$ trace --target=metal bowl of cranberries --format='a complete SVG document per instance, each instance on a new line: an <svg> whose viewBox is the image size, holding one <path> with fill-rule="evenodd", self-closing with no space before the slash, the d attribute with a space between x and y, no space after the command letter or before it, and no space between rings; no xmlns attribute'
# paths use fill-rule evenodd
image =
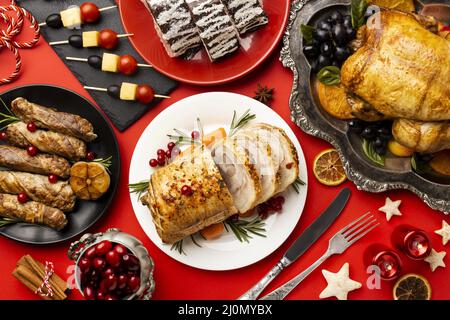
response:
<svg viewBox="0 0 450 320"><path fill-rule="evenodd" d="M72 243L68 251L68 257L76 263L75 280L77 288L87 300L131 300L136 299L147 300L151 299L155 286L153 276L154 264L147 250L139 240L129 234L122 232L118 229L108 229L105 233L89 234L83 235L80 240Z"/></svg>

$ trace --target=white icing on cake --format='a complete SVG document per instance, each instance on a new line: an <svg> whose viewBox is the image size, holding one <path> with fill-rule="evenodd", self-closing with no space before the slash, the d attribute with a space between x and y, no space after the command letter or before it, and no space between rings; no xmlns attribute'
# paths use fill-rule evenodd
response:
<svg viewBox="0 0 450 320"><path fill-rule="evenodd" d="M221 0L225 5L234 23L240 34L243 34L256 28L260 26L264 25L268 23L268 18L261 6L259 0Z"/></svg>

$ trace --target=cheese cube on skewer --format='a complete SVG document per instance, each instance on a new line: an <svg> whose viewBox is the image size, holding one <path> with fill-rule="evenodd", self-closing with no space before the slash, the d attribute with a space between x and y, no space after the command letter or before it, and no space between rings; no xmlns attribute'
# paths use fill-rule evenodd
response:
<svg viewBox="0 0 450 320"><path fill-rule="evenodd" d="M120 58L120 56L113 54L109 53L105 53L103 54L102 63L102 68L101 66L102 71L109 72L114 72L114 73L118 72L118 66Z"/></svg>
<svg viewBox="0 0 450 320"><path fill-rule="evenodd" d="M81 25L82 24L80 7L76 6L72 6L67 9L60 12L61 19L64 27L69 28L73 28Z"/></svg>
<svg viewBox="0 0 450 320"><path fill-rule="evenodd" d="M82 33L83 47L97 47L99 46L99 42L100 34L98 31L87 31L89 32L84 32Z"/></svg>
<svg viewBox="0 0 450 320"><path fill-rule="evenodd" d="M137 84L123 82L121 86L120 95L120 99L123 100L136 100L136 94L138 86Z"/></svg>

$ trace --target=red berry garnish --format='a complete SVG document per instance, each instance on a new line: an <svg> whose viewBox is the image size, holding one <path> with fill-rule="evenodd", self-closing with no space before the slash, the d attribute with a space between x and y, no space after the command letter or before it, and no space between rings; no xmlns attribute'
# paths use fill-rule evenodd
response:
<svg viewBox="0 0 450 320"><path fill-rule="evenodd" d="M281 204L283 205L285 202L285 198L282 196L278 196L278 198Z"/></svg>
<svg viewBox="0 0 450 320"><path fill-rule="evenodd" d="M118 244L114 246L113 250L118 253L118 254L122 256L123 255L127 253L128 252L125 246L121 245L122 244Z"/></svg>
<svg viewBox="0 0 450 320"><path fill-rule="evenodd" d="M96 300L105 300L106 293L104 291L100 290L99 290L96 295Z"/></svg>
<svg viewBox="0 0 450 320"><path fill-rule="evenodd" d="M86 250L86 251L84 255L84 257L88 258L89 259L93 259L96 255L96 251L95 246L93 246Z"/></svg>
<svg viewBox="0 0 450 320"><path fill-rule="evenodd" d="M181 150L177 147L176 146L171 150L171 154L173 158L176 158L181 152Z"/></svg>
<svg viewBox="0 0 450 320"><path fill-rule="evenodd" d="M110 274L112 275L108 275L105 279L105 285L107 290L110 291L114 291L116 289L117 285L117 276L116 278L115 274Z"/></svg>
<svg viewBox="0 0 450 320"><path fill-rule="evenodd" d="M57 183L58 181L58 176L54 174L50 174L48 177L49 182L53 184Z"/></svg>
<svg viewBox="0 0 450 320"><path fill-rule="evenodd" d="M29 146L27 149L27 151L28 155L32 156L36 156L38 152L38 149L34 146Z"/></svg>
<svg viewBox="0 0 450 320"><path fill-rule="evenodd" d="M94 258L92 264L93 268L97 270L101 270L105 268L106 263L104 259L99 257L95 257L97 258Z"/></svg>
<svg viewBox="0 0 450 320"><path fill-rule="evenodd" d="M281 203L277 203L272 207L274 211L279 212L283 211L282 210L282 206Z"/></svg>
<svg viewBox="0 0 450 320"><path fill-rule="evenodd" d="M79 261L78 265L81 270L82 272L83 270L83 272L87 270L91 267L91 263L89 259L85 257L84 257Z"/></svg>
<svg viewBox="0 0 450 320"><path fill-rule="evenodd" d="M90 300L94 300L95 296L96 296L95 293L94 289L90 287L86 287L83 291L83 292L85 299Z"/></svg>
<svg viewBox="0 0 450 320"><path fill-rule="evenodd" d="M115 294L111 293L110 293L105 296L105 300L109 300L107 301L114 300L118 300L118 298Z"/></svg>
<svg viewBox="0 0 450 320"><path fill-rule="evenodd" d="M159 156L158 154L157 161L159 166L164 166L166 162L166 159L165 154L160 154Z"/></svg>
<svg viewBox="0 0 450 320"><path fill-rule="evenodd" d="M150 167L157 167L158 165L158 161L155 159L151 159L149 162Z"/></svg>
<svg viewBox="0 0 450 320"><path fill-rule="evenodd" d="M200 137L200 132L198 131L192 131L191 134L192 139L194 140L198 140Z"/></svg>
<svg viewBox="0 0 450 320"><path fill-rule="evenodd" d="M165 155L165 151L162 149L158 149L157 151L157 155Z"/></svg>
<svg viewBox="0 0 450 320"><path fill-rule="evenodd" d="M117 267L119 266L121 261L121 257L116 251L112 250L106 254L106 261L109 265L113 267Z"/></svg>
<svg viewBox="0 0 450 320"><path fill-rule="evenodd" d="M27 125L27 130L31 132L35 132L37 129L37 128L34 122L29 122Z"/></svg>
<svg viewBox="0 0 450 320"><path fill-rule="evenodd" d="M93 161L95 158L95 153L92 151L88 152L86 155L86 159L89 161Z"/></svg>
<svg viewBox="0 0 450 320"><path fill-rule="evenodd" d="M7 139L7 135L6 132L2 131L0 134L0 140L4 141Z"/></svg>
<svg viewBox="0 0 450 320"><path fill-rule="evenodd" d="M103 256L112 249L112 244L110 241L106 240L102 241L96 245L96 255L99 256Z"/></svg>
<svg viewBox="0 0 450 320"><path fill-rule="evenodd" d="M128 279L127 275L123 274L119 275L119 276L117 280L117 285L119 289L124 289L127 285Z"/></svg>
<svg viewBox="0 0 450 320"><path fill-rule="evenodd" d="M168 150L172 151L172 149L177 145L173 142L169 142L167 146Z"/></svg>
<svg viewBox="0 0 450 320"><path fill-rule="evenodd" d="M138 291L140 286L140 278L136 276L131 276L128 280L128 286L131 291L133 293Z"/></svg>
<svg viewBox="0 0 450 320"><path fill-rule="evenodd" d="M166 158L170 159L171 157L171 150L167 150L166 153Z"/></svg>
<svg viewBox="0 0 450 320"><path fill-rule="evenodd" d="M181 194L187 196L191 196L193 193L193 191L191 187L187 185L184 185L181 189Z"/></svg>
<svg viewBox="0 0 450 320"><path fill-rule="evenodd" d="M29 199L26 193L24 192L22 192L18 194L17 198L18 202L24 204L22 203L26 203Z"/></svg>

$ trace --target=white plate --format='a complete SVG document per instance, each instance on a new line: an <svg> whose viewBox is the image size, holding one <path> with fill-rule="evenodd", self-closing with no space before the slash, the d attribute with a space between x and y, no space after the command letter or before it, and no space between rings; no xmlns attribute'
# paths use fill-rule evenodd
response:
<svg viewBox="0 0 450 320"><path fill-rule="evenodd" d="M134 183L149 179L153 169L149 167L149 160L155 157L156 151L161 148L165 149L168 142L167 134L173 133L173 128L189 133L196 128L196 118L200 118L206 133L221 127L228 129L235 110L239 116L249 109L251 113L256 115L254 122L265 122L283 128L297 149L300 165L300 178L307 183L307 170L304 155L300 145L294 133L282 118L267 106L251 98L236 94L220 92L212 92L193 96L175 103L159 114L147 127L140 138L133 153L129 176L129 182ZM155 245L168 255L178 261L187 265L201 269L210 270L230 270L244 267L259 261L274 252L289 236L298 222L304 208L307 192L307 186L301 186L299 195L291 188L284 192L285 201L282 212L270 215L265 221L266 225L266 238L255 236L247 243L240 243L231 231L212 241L206 241L197 236L196 238L201 247L196 246L189 237L184 241L183 248L186 254L181 254L175 250L171 250L171 245L163 244L156 231L148 208L140 203L136 194L131 194L131 200L135 214L142 228Z"/></svg>

